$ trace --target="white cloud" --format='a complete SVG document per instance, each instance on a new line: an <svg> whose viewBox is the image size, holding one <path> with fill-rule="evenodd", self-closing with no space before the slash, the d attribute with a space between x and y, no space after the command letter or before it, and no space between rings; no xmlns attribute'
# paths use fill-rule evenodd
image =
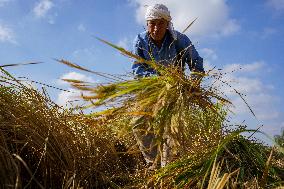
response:
<svg viewBox="0 0 284 189"><path fill-rule="evenodd" d="M284 10L284 0L267 0L268 5L269 5L273 8L277 10L277 11Z"/></svg>
<svg viewBox="0 0 284 189"><path fill-rule="evenodd" d="M96 81L93 78L77 72L68 72L70 73L63 74L57 82L60 86L61 85L67 84L68 83L62 80L63 79L69 79L83 81L93 83Z"/></svg>
<svg viewBox="0 0 284 189"><path fill-rule="evenodd" d="M77 105L81 105L85 103L84 102L80 97L83 93L85 95L90 94L86 92L82 93L82 91L72 88L68 88L67 91L61 91L58 95L56 102L58 105L68 107L73 107ZM68 72L70 73L63 74L57 82L57 84L62 85L64 85L69 84L61 79L70 79L83 81L93 83L96 81L93 78L80 73L74 72Z"/></svg>
<svg viewBox="0 0 284 189"><path fill-rule="evenodd" d="M127 50L133 48L131 46L131 42L132 42L129 38L125 37L121 39L120 39L117 44L119 47L122 47Z"/></svg>
<svg viewBox="0 0 284 189"><path fill-rule="evenodd" d="M243 97L256 115L260 121L269 121L281 118L281 113L276 106L279 99L273 92L274 88L272 84L266 83L262 80L260 76L266 75L269 71L265 62L260 60L247 64L228 64L223 67L221 71L222 75L221 80L217 81L215 84L219 91L224 93L230 100L234 105L231 109L241 120L246 119L248 115L252 115L249 109L246 104L241 98L234 90L234 89L238 91ZM214 62L218 59L216 52L212 49L204 48L199 51L201 55L204 59L204 64L205 70L209 70L213 69ZM216 68L212 72L219 72ZM225 81L228 85L224 84Z"/></svg>
<svg viewBox="0 0 284 189"><path fill-rule="evenodd" d="M0 24L0 42L8 42L16 44L17 42L16 43L14 32L12 31L13 30L5 26Z"/></svg>
<svg viewBox="0 0 284 189"><path fill-rule="evenodd" d="M203 57L203 65L205 70L211 70L215 67L214 66L212 62L216 61L218 58L218 57L214 50L212 49L207 48L203 48L202 50L201 48L199 52L201 57Z"/></svg>
<svg viewBox="0 0 284 189"><path fill-rule="evenodd" d="M257 61L250 64L231 64L224 66L223 73L222 81L224 81L231 86L225 85L220 81L216 83L219 89L225 93L229 98L232 102L235 107L231 110L237 114L242 115L246 115L250 114L250 110L245 103L241 98L234 90L234 89L238 91L243 97L256 115L257 118L261 121L272 120L280 117L280 113L276 106L279 99L273 92L273 86L269 84L264 83L257 75L262 73L266 73L267 70L266 65L263 61Z"/></svg>
<svg viewBox="0 0 284 189"><path fill-rule="evenodd" d="M33 9L33 11L35 15L37 18L41 18L45 17L48 12L54 5L52 1L48 0L40 0L35 6Z"/></svg>
<svg viewBox="0 0 284 189"><path fill-rule="evenodd" d="M242 73L246 72L250 72L250 73L259 71L264 67L265 63L262 61L257 61L255 62L254 62L250 64L231 64L224 66L224 72L233 72L235 71L244 72Z"/></svg>
<svg viewBox="0 0 284 189"><path fill-rule="evenodd" d="M265 65L264 61L258 61L254 62L250 64L245 64L243 65L241 70L243 71L241 72L252 72L261 71L261 70L264 66Z"/></svg>
<svg viewBox="0 0 284 189"><path fill-rule="evenodd" d="M130 0L131 3L137 4L136 16L137 20L140 24L145 24L144 16L145 12L145 5L150 5L156 3L162 3L168 6L169 10L170 9L173 20L174 27L181 31L186 28L189 23L196 18L198 18L191 28L186 31L193 36L226 36L234 33L240 30L240 26L237 20L230 18L229 13L229 8L226 0L201 0L197 1L193 0L181 0L177 1L169 0L155 0L157 1L149 0Z"/></svg>
<svg viewBox="0 0 284 189"><path fill-rule="evenodd" d="M240 26L237 22L237 20L233 19L229 20L225 23L225 25L221 31L223 35L227 36L240 30Z"/></svg>
<svg viewBox="0 0 284 189"><path fill-rule="evenodd" d="M256 93L251 91L246 93L246 96L244 96L245 99L248 104L252 110L255 114L257 119L262 122L267 121L272 121L277 119L281 117L281 113L280 112L275 106L277 102L277 97L275 96L271 93L262 91L261 93ZM232 101L232 102L235 106L236 107L232 110L236 113L242 115L252 115L248 107L240 97L235 96Z"/></svg>
<svg viewBox="0 0 284 189"><path fill-rule="evenodd" d="M69 88L68 91L61 91L58 95L56 102L59 106L68 107L73 107L77 105L79 105L83 103L83 101L78 100L81 94L81 92L80 91L75 89Z"/></svg>
<svg viewBox="0 0 284 189"><path fill-rule="evenodd" d="M203 58L205 59L209 59L213 61L217 59L218 57L214 50L212 50L214 49L204 48L199 51L203 54Z"/></svg>

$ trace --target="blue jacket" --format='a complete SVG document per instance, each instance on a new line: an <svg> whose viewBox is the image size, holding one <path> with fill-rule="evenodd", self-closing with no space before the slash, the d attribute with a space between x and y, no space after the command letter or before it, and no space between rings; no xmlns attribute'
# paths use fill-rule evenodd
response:
<svg viewBox="0 0 284 189"><path fill-rule="evenodd" d="M169 31L167 31L164 40L160 49L152 42L149 35L147 31L146 31L137 35L134 41L134 54L135 54L146 60L151 60L151 57L154 58L157 63L165 65L174 64L178 63L184 70L185 63L188 64L190 70L195 71L204 72L203 63L203 59L199 55L195 48L187 36L181 33L176 31L177 33L177 40L173 39ZM148 76L157 74L155 70L148 65L144 63L135 63L132 65L133 73L137 76ZM182 61L175 61L177 57L182 58ZM176 55L180 53L179 57Z"/></svg>

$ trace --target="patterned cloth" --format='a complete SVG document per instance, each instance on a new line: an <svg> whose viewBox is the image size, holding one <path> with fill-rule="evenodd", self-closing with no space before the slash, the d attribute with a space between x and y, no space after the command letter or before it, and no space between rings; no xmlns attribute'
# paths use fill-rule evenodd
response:
<svg viewBox="0 0 284 189"><path fill-rule="evenodd" d="M152 6L148 6L146 12L145 17L146 21L157 19L164 19L169 22L168 30L169 30L171 34L175 41L177 39L177 35L174 29L172 22L171 23L172 18L170 14L170 12L166 6L162 4L156 4Z"/></svg>

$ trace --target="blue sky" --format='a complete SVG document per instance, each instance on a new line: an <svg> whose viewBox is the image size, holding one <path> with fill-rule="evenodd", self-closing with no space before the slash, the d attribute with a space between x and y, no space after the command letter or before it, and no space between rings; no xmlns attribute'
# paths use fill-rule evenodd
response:
<svg viewBox="0 0 284 189"><path fill-rule="evenodd" d="M174 27L178 30L183 30L191 20L197 17L197 21L186 33L195 45L200 54L204 59L205 68L216 67L228 72L225 79L232 82L234 88L245 94L248 102L256 114L257 119L252 117L245 105L236 95L231 94L231 89L222 88L236 106L232 109L236 114L233 121L240 122L244 120L251 128L256 128L260 125L265 125L260 129L271 135L278 134L284 126L284 89L283 85L284 77L283 56L284 44L284 0L253 0L249 1L243 0L178 0L108 0L104 1L94 0L77 1L73 0L0 0L0 65L14 63L40 61L44 64L11 68L7 69L17 77L24 76L30 79L73 91L73 93L62 92L52 89L48 89L51 96L56 102L63 105L79 92L59 80L63 78L84 79L89 81L98 82L101 78L78 71L56 62L54 58L65 59L96 71L121 74L130 72L131 62L128 58L122 56L113 49L96 40L94 36L102 38L131 50L134 37L144 30L145 24L144 17L145 5L156 3L162 3L167 4L172 14ZM231 74L231 70L238 70Z"/></svg>

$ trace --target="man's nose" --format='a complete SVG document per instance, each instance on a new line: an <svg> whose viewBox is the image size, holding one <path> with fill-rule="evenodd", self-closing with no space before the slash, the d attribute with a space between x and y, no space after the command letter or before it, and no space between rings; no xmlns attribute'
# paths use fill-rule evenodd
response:
<svg viewBox="0 0 284 189"><path fill-rule="evenodd" d="M155 31L159 30L159 26L157 25L155 25L154 29Z"/></svg>

